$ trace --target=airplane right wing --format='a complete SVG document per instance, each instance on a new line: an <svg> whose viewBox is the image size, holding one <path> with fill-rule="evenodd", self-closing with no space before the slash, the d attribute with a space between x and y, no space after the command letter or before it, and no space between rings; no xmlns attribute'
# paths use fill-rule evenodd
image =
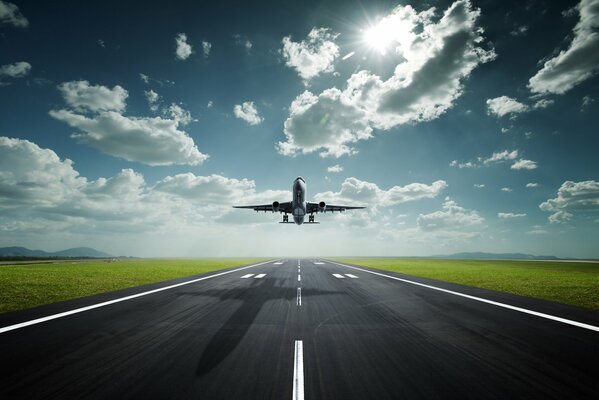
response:
<svg viewBox="0 0 599 400"><path fill-rule="evenodd" d="M307 210L306 210L308 214L320 212L342 212L347 210L358 209L364 209L367 207L361 206L350 206L332 205L326 204L323 202L318 203L307 203Z"/></svg>
<svg viewBox="0 0 599 400"><path fill-rule="evenodd" d="M261 211L266 212L270 211L273 212L288 213L292 213L292 202L286 202L280 203L276 201L271 204L260 205L240 206L233 206L233 208L248 209L252 209L257 212Z"/></svg>

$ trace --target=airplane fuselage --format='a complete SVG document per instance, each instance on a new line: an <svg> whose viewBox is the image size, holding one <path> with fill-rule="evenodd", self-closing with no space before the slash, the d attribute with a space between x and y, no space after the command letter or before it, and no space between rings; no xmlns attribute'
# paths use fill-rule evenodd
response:
<svg viewBox="0 0 599 400"><path fill-rule="evenodd" d="M292 211L294 222L299 225L303 224L306 213L306 185L305 180L301 177L297 177L294 181L292 189L293 198L292 201Z"/></svg>

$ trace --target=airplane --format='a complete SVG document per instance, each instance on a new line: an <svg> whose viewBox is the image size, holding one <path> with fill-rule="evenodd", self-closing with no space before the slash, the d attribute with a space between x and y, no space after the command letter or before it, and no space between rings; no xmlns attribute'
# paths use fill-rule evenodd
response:
<svg viewBox="0 0 599 400"><path fill-rule="evenodd" d="M328 205L323 201L316 203L306 202L306 181L300 176L294 180L292 188L293 197L291 202L285 202L281 203L275 200L272 204L261 205L239 206L233 206L233 208L237 208L252 209L256 211L269 211L283 213L283 221L279 223L294 223L298 225L307 224L319 224L314 221L314 213L337 212L341 212L354 209L362 209L367 208L362 206L348 206ZM293 222L289 222L288 214L292 214L293 218ZM304 219L307 214L309 215L308 222L304 222Z"/></svg>

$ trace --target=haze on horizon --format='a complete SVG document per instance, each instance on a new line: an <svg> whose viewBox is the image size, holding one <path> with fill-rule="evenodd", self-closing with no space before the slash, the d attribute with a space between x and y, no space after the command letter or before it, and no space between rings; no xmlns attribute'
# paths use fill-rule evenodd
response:
<svg viewBox="0 0 599 400"><path fill-rule="evenodd" d="M599 208L599 102L599 0L554 1L342 1L272 2L206 5L189 2L89 2L0 1L0 246L22 246L50 251L86 245L115 255L175 257L218 256L432 255L468 251L544 254L562 257L598 258ZM279 225L280 215L235 211L231 205L290 201L292 180L300 174L308 181L307 200L368 206L367 210L337 215L317 215L320 226Z"/></svg>

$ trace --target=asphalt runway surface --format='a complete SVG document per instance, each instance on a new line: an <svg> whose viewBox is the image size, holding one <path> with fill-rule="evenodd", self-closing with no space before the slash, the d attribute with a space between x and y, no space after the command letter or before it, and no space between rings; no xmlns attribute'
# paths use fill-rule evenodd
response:
<svg viewBox="0 0 599 400"><path fill-rule="evenodd" d="M599 312L455 284L364 268L356 269L324 260L290 259L269 262L264 264L159 283L0 315L0 370L0 399L399 399L599 399L599 332L590 328L599 326ZM150 293L27 326L17 324L157 289ZM503 304L588 324L582 327L503 307ZM489 305L477 298L497 302Z"/></svg>

